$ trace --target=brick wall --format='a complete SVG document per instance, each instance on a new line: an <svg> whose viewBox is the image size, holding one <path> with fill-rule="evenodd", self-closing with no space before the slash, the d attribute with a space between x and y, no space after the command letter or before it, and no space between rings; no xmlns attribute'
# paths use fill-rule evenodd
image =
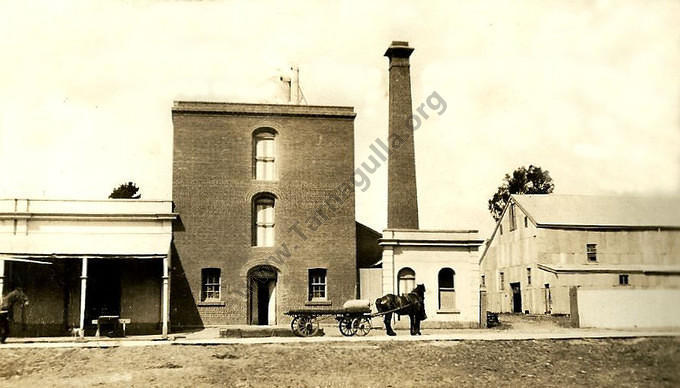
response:
<svg viewBox="0 0 680 388"><path fill-rule="evenodd" d="M174 141L173 176L173 200L181 219L175 226L171 287L171 322L173 326L196 326L218 324L246 324L248 319L247 273L256 265L272 265L278 270L277 289L277 323L286 323L285 310L303 306L307 298L308 268L321 267L328 269L328 296L334 308L354 297L356 278L355 255L355 221L354 188L350 184L353 174L353 112L351 108L316 107L246 104L177 103L173 109ZM279 180L271 182L254 181L252 169L252 133L261 126L276 129L276 161ZM275 247L252 247L252 196L260 192L270 192L276 196ZM201 268L212 267L221 269L221 301L210 305L200 304ZM344 183L344 190L340 196L345 201L328 198ZM315 220L327 218L317 229ZM297 223L300 233L288 229Z"/></svg>

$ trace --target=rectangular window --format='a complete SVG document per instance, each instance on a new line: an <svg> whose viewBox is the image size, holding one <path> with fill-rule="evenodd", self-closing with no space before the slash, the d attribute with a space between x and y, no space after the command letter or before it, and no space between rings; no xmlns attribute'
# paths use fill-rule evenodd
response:
<svg viewBox="0 0 680 388"><path fill-rule="evenodd" d="M499 272L499 290L504 290L504 272Z"/></svg>
<svg viewBox="0 0 680 388"><path fill-rule="evenodd" d="M201 301L220 301L220 268L205 268L200 272L202 272L201 295Z"/></svg>
<svg viewBox="0 0 680 388"><path fill-rule="evenodd" d="M620 274L619 277L619 285L629 285L629 275L627 274Z"/></svg>
<svg viewBox="0 0 680 388"><path fill-rule="evenodd" d="M528 226L528 218L526 215L524 218L524 227L527 228Z"/></svg>
<svg viewBox="0 0 680 388"><path fill-rule="evenodd" d="M485 275L481 275L481 287L484 288L486 287L485 279Z"/></svg>
<svg viewBox="0 0 680 388"><path fill-rule="evenodd" d="M526 269L527 277L527 284L530 285L532 284L531 269L532 268L528 268Z"/></svg>
<svg viewBox="0 0 680 388"><path fill-rule="evenodd" d="M516 204L512 203L509 210L510 212L509 217L510 227L510 231L512 231L516 229L515 209L515 205Z"/></svg>
<svg viewBox="0 0 680 388"><path fill-rule="evenodd" d="M327 270L320 268L313 269L309 269L309 301L318 300L327 300L327 285L326 281L327 277Z"/></svg>
<svg viewBox="0 0 680 388"><path fill-rule="evenodd" d="M503 227L501 223L499 226L500 235L504 234L503 233Z"/></svg>
<svg viewBox="0 0 680 388"><path fill-rule="evenodd" d="M597 253L596 244L586 244L587 261L590 262L596 262L597 260Z"/></svg>

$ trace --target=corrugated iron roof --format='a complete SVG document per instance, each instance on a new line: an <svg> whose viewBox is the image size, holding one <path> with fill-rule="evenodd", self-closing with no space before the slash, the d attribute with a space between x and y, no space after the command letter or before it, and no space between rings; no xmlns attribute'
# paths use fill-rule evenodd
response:
<svg viewBox="0 0 680 388"><path fill-rule="evenodd" d="M529 215L538 226L544 226L548 225L574 227L584 226L619 227L680 227L680 198L664 198L613 196L579 195L545 194L533 194L529 195L512 195L512 199Z"/></svg>

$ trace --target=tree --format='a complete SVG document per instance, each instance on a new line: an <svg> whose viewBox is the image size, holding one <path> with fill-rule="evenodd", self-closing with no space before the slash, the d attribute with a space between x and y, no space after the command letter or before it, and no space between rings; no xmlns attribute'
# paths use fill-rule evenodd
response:
<svg viewBox="0 0 680 388"><path fill-rule="evenodd" d="M109 197L113 199L137 199L141 198L141 194L137 194L140 188L136 186L134 182L129 182L125 184L122 184L113 190Z"/></svg>
<svg viewBox="0 0 680 388"><path fill-rule="evenodd" d="M543 170L541 167L529 165L528 169L523 166L519 167L512 172L512 176L508 174L505 175L503 184L499 186L497 191L488 202L488 208L495 221L498 221L503 211L509 200L511 194L548 194L553 192L554 186L548 170Z"/></svg>

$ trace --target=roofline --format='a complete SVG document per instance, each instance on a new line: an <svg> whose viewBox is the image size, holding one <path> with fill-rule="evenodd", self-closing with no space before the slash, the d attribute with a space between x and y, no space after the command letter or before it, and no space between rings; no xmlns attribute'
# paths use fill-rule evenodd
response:
<svg viewBox="0 0 680 388"><path fill-rule="evenodd" d="M0 252L0 260L11 261L24 262L40 264L50 264L52 263L39 261L41 259L45 260L64 259L92 258L103 259L123 259L127 258L142 259L158 259L167 257L168 254L157 253L147 254L113 254L91 253L75 253L71 254L57 253L18 253Z"/></svg>
<svg viewBox="0 0 680 388"><path fill-rule="evenodd" d="M407 239L380 239L379 246L417 246L440 247L478 247L484 244L484 240L439 240Z"/></svg>
<svg viewBox="0 0 680 388"><path fill-rule="evenodd" d="M537 268L555 274L564 274L587 273L623 273L621 272L630 273L655 274L680 274L680 267L676 268L669 268L665 269L661 268L654 269L634 268L626 268L624 264L619 268L604 268L595 266L589 267L586 266L577 268L553 268L546 264L537 263Z"/></svg>
<svg viewBox="0 0 680 388"><path fill-rule="evenodd" d="M115 198L93 199L79 199L57 198L42 198L18 197L16 198L0 198L0 201L15 200L20 200L37 201L44 202L42 201L65 202L65 201L72 202L139 202L143 203L158 202L172 202L172 199L144 199L140 198L136 199L128 198Z"/></svg>
<svg viewBox="0 0 680 388"><path fill-rule="evenodd" d="M559 229L582 230L609 230L613 231L620 230L680 230L680 226L664 225L610 225L588 224L536 224L537 227L548 229Z"/></svg>
<svg viewBox="0 0 680 388"><path fill-rule="evenodd" d="M534 218L530 214L530 213L523 208L513 197L516 194L511 194L510 197L503 210L489 239L486 240L485 248L483 252L480 257L478 264L482 265L481 264L489 248L491 243L495 237L498 230L501 222L509 206L513 202L519 206L520 208L534 224L537 224Z"/></svg>
<svg viewBox="0 0 680 388"><path fill-rule="evenodd" d="M472 229L462 229L456 230L450 229L420 229L398 228L387 228L383 231L406 232L415 232L438 233L478 233L480 230Z"/></svg>
<svg viewBox="0 0 680 388"><path fill-rule="evenodd" d="M215 102L205 101L173 101L172 113L187 114L209 114L232 115L275 116L297 116L320 117L331 117L349 119L353 119L357 116L354 107L348 106L297 105L289 104L244 103Z"/></svg>
<svg viewBox="0 0 680 388"><path fill-rule="evenodd" d="M14 219L37 220L64 221L74 221L78 220L87 221L139 221L174 220L178 218L179 213L44 213L22 212L13 212L9 213L0 213L0 220L10 220Z"/></svg>

